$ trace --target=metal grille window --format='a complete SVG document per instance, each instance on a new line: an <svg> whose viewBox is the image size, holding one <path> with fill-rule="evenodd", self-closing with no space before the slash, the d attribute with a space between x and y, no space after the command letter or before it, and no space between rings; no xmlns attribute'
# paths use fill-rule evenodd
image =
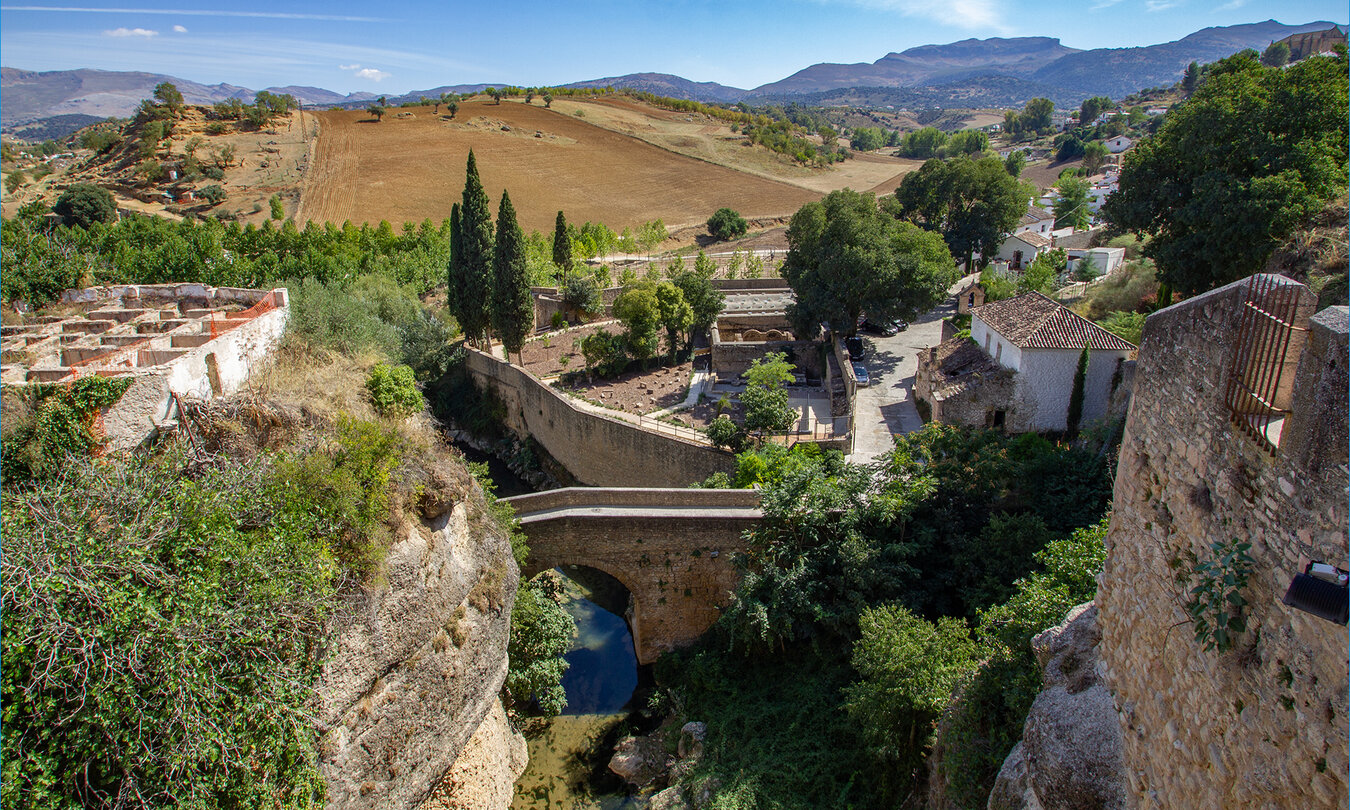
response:
<svg viewBox="0 0 1350 810"><path fill-rule="evenodd" d="M1279 445L1282 428L1289 413L1294 375L1306 328L1297 325L1300 285L1280 276L1264 274L1253 278L1248 286L1226 390L1225 399L1233 424L1253 438L1272 454Z"/></svg>

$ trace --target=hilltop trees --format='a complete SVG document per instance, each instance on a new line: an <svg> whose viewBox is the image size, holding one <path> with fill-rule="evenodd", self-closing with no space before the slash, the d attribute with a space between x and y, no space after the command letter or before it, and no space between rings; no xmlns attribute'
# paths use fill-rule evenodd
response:
<svg viewBox="0 0 1350 810"><path fill-rule="evenodd" d="M534 328L534 308L531 296L525 250L525 240L507 191L503 191L499 209L493 258L493 286L492 325L508 354L520 352L526 335Z"/></svg>
<svg viewBox="0 0 1350 810"><path fill-rule="evenodd" d="M1152 236L1143 252L1156 262L1160 280L1185 294L1204 291L1261 270L1275 246L1347 188L1347 57L1343 51L1338 57L1309 58L1284 69L1263 67L1246 53L1212 64L1191 99L1172 110L1154 136L1141 142L1125 156L1119 190L1107 200L1102 214L1115 228Z"/></svg>
<svg viewBox="0 0 1350 810"><path fill-rule="evenodd" d="M153 93L155 99L161 104L173 115L178 115L184 103L184 98L175 85L169 82L162 82L155 87Z"/></svg>
<svg viewBox="0 0 1350 810"><path fill-rule="evenodd" d="M973 265L973 256L977 251L983 257L994 256L1006 233L1012 232L1031 199L1031 190L1008 173L1003 161L990 156L975 158L962 156L946 162L936 159L929 160L920 169L905 176L890 205L893 213L930 231L940 233L952 255L963 259L968 272Z"/></svg>
<svg viewBox="0 0 1350 810"><path fill-rule="evenodd" d="M787 310L798 338L814 338L822 323L839 334L854 335L862 312L876 318L910 318L932 306L953 279L952 259L941 238L907 222L902 222L879 208L874 197L847 189L830 193L823 201L805 204L791 219L787 235L790 248L781 272L797 297ZM995 159L1000 174L1003 164Z"/></svg>
<svg viewBox="0 0 1350 810"><path fill-rule="evenodd" d="M1288 63L1290 58L1290 48L1288 44L1284 42L1275 42L1270 44L1262 54L1260 58L1261 63L1268 67L1282 67Z"/></svg>

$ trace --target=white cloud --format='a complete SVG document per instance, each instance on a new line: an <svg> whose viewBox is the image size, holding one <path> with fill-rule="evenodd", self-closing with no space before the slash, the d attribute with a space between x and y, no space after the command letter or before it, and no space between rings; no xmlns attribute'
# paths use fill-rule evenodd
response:
<svg viewBox="0 0 1350 810"><path fill-rule="evenodd" d="M159 35L158 31L141 28L128 29L124 27L120 27L115 29L107 30L103 32L105 36L122 38L127 37L134 37L151 38Z"/></svg>
<svg viewBox="0 0 1350 810"><path fill-rule="evenodd" d="M1110 7L1116 5L1123 0L1099 0L1091 6L1091 10L1097 10Z"/></svg>
<svg viewBox="0 0 1350 810"><path fill-rule="evenodd" d="M1248 4L1248 0L1230 0L1230 1L1218 7L1215 11L1224 11L1235 10L1243 7Z"/></svg>
<svg viewBox="0 0 1350 810"><path fill-rule="evenodd" d="M173 26L172 30L177 33L187 33L188 29L184 26L177 24Z"/></svg>
<svg viewBox="0 0 1350 810"><path fill-rule="evenodd" d="M346 71L353 71L361 69L361 65L358 63L347 65L339 65L339 69Z"/></svg>
<svg viewBox="0 0 1350 810"><path fill-rule="evenodd" d="M935 22L967 28L995 27L1004 28L999 11L1000 5L996 0L816 0L826 4L842 3L868 9L893 12L906 16L926 18Z"/></svg>
<svg viewBox="0 0 1350 810"><path fill-rule="evenodd" d="M57 7L51 6L8 5L0 7L0 11L84 13L111 14L151 14L189 16L206 16L252 18L358 22L377 22L388 21L381 18L341 15L331 15L307 13L241 11L227 10L134 8Z"/></svg>
<svg viewBox="0 0 1350 810"><path fill-rule="evenodd" d="M356 71L355 76L366 79L378 82L390 77L391 73L371 68L367 68Z"/></svg>
<svg viewBox="0 0 1350 810"><path fill-rule="evenodd" d="M1182 0L1146 0L1145 6L1148 12L1155 12L1167 10L1175 7L1181 5Z"/></svg>

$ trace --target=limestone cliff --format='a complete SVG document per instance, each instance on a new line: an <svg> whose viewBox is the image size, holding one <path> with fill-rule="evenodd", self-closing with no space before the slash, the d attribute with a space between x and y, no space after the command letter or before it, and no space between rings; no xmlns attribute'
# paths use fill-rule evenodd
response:
<svg viewBox="0 0 1350 810"><path fill-rule="evenodd" d="M989 810L1122 810L1126 805L1122 750L1122 733L1110 692L1097 680L1097 648L1101 638L1095 605L1089 603L1072 608L1063 623L1032 638L1033 651L1044 672L1044 687L1028 713L1022 740L1011 750L1000 771L988 802Z"/></svg>
<svg viewBox="0 0 1350 810"><path fill-rule="evenodd" d="M390 551L378 586L352 589L345 607L330 622L328 637L331 646L318 691L316 717L321 732L320 765L327 781L329 808L411 808L427 798L495 708L501 712L497 697L506 673L509 620L519 576L506 536L487 516L477 487L466 480L461 501L424 506L422 517L406 519ZM491 784L469 788L490 794L499 790L502 775L483 773ZM462 468L449 461L440 475L467 480ZM493 740L513 733L499 722L492 729ZM500 803L463 806L505 807ZM513 777L507 776L506 802Z"/></svg>

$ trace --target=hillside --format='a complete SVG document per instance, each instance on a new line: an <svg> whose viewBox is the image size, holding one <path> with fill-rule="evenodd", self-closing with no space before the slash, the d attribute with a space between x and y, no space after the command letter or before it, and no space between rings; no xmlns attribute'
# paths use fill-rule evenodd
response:
<svg viewBox="0 0 1350 810"><path fill-rule="evenodd" d="M441 221L461 196L467 152L473 148L486 190L496 203L504 188L510 190L521 224L527 230L549 231L560 209L574 222L598 221L618 230L659 218L672 227L704 221L716 209L727 205L750 217L785 216L819 195L808 189L682 155L593 123L609 102L556 102L550 111L539 103L463 101L454 120L425 106L392 112L378 123L361 111L320 111L320 136L301 193L297 221L406 222ZM678 115L648 108L654 125ZM719 126L706 120L698 126L716 130Z"/></svg>
<svg viewBox="0 0 1350 810"><path fill-rule="evenodd" d="M695 82L675 75L660 73L638 73L572 83L564 86L570 88L598 88L611 87L631 89L664 97L722 103L734 103L747 95L749 91L712 82Z"/></svg>

